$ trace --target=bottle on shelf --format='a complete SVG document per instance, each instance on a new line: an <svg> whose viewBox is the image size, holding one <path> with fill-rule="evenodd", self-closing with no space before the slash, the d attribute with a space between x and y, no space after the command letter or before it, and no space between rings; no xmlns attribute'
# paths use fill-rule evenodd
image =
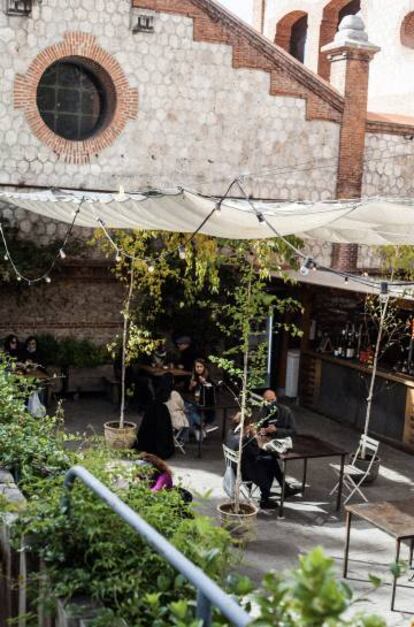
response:
<svg viewBox="0 0 414 627"><path fill-rule="evenodd" d="M353 359L355 356L355 332L353 326L348 327L346 347L345 354L346 359Z"/></svg>

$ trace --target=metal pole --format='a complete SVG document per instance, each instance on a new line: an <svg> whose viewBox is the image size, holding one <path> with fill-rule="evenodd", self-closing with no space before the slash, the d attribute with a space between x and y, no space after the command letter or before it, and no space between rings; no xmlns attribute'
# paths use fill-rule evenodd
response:
<svg viewBox="0 0 414 627"><path fill-rule="evenodd" d="M218 608L226 618L228 618L235 627L245 627L252 621L251 617L238 604L235 600L226 593L198 567L194 564L117 496L81 465L76 465L67 471L64 482L66 492L62 501L62 505L66 512L70 513L70 491L77 477L102 500L177 570L195 586L199 592L197 608L204 613L201 617L205 620L208 605L212 604ZM205 624L209 627L210 623Z"/></svg>

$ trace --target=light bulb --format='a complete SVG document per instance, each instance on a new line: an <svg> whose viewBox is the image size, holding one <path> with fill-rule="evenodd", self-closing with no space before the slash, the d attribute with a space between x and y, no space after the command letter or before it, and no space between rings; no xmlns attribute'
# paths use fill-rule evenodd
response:
<svg viewBox="0 0 414 627"><path fill-rule="evenodd" d="M219 214L220 214L222 209L221 208L222 201L220 201L216 203L215 208L215 212Z"/></svg>
<svg viewBox="0 0 414 627"><path fill-rule="evenodd" d="M262 226L266 226L266 222L264 217L262 213L258 213L257 216L257 218L259 222Z"/></svg>
<svg viewBox="0 0 414 627"><path fill-rule="evenodd" d="M148 271L149 273L153 273L155 269L155 268L151 263L148 267Z"/></svg>
<svg viewBox="0 0 414 627"><path fill-rule="evenodd" d="M63 249L62 247L59 251L59 256L60 254L61 259L65 259L66 258L66 254Z"/></svg>
<svg viewBox="0 0 414 627"><path fill-rule="evenodd" d="M18 282L19 280L19 283L22 279L23 278L19 275L16 276Z"/></svg>
<svg viewBox="0 0 414 627"><path fill-rule="evenodd" d="M344 280L345 283L348 283L348 279L349 281L348 277L345 277Z"/></svg>
<svg viewBox="0 0 414 627"><path fill-rule="evenodd" d="M116 254L115 259L118 263L119 262L122 260L122 257L119 251Z"/></svg>
<svg viewBox="0 0 414 627"><path fill-rule="evenodd" d="M127 197L125 193L124 187L121 185L120 184L118 192L116 196L116 200L121 202L125 200L126 200Z"/></svg>
<svg viewBox="0 0 414 627"><path fill-rule="evenodd" d="M185 260L186 258L186 252L184 246L180 245L178 251L179 249L179 255L180 259Z"/></svg>
<svg viewBox="0 0 414 627"><path fill-rule="evenodd" d="M7 261L9 260L9 257L7 253L4 255L4 260Z"/></svg>
<svg viewBox="0 0 414 627"><path fill-rule="evenodd" d="M50 276L46 276L45 278L45 282L47 283L51 283L51 279Z"/></svg>

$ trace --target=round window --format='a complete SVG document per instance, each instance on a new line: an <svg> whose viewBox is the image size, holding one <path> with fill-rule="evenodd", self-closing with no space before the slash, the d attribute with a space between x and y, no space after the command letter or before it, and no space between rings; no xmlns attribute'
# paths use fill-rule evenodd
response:
<svg viewBox="0 0 414 627"><path fill-rule="evenodd" d="M79 141L84 140L93 136L108 124L112 111L114 102L112 81L106 73L94 63L76 58L68 58L57 62L48 67L40 79L37 90L37 105L41 116L46 125L59 136L68 140Z"/></svg>

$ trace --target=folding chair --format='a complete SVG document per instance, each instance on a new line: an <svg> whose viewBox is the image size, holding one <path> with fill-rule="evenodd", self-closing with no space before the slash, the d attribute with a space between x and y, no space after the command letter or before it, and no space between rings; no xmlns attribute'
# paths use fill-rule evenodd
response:
<svg viewBox="0 0 414 627"><path fill-rule="evenodd" d="M179 429L178 431L174 431L173 434L173 439L175 448L179 449L182 454L186 456L186 453L183 441L180 439L180 435L183 433L184 429Z"/></svg>
<svg viewBox="0 0 414 627"><path fill-rule="evenodd" d="M354 493L358 493L365 502L369 502L360 487L368 476L370 472L376 457L378 451L379 445L378 441L368 436L362 435L357 449L351 458L351 463L344 466L343 484L344 488L348 490L349 494L344 501L344 505L350 500ZM361 452L364 448L370 459L366 469L362 470L356 467L357 459L361 456ZM334 464L330 464L336 474L340 475L340 465ZM337 491L339 484L339 480L331 491L330 495Z"/></svg>
<svg viewBox="0 0 414 627"><path fill-rule="evenodd" d="M260 489L253 482L247 481L242 481L240 491L244 498L249 501L253 500L255 494ZM238 463L239 457L239 452L234 450L223 444L223 451L226 467L230 466L232 468Z"/></svg>

